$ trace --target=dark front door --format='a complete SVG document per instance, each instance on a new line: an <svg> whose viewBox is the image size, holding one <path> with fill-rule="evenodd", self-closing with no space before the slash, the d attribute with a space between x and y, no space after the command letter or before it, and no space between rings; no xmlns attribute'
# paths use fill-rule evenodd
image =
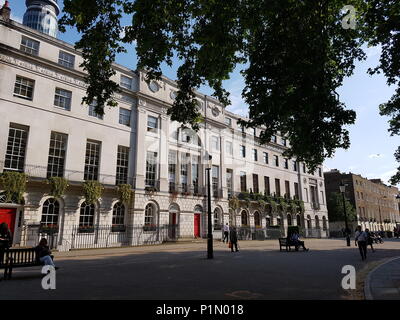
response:
<svg viewBox="0 0 400 320"><path fill-rule="evenodd" d="M11 232L11 233L13 237L14 232L16 216L16 209L8 208L0 208L0 224L5 222L8 226L8 227Z"/></svg>
<svg viewBox="0 0 400 320"><path fill-rule="evenodd" d="M177 225L176 212L170 212L169 223L169 238L171 239L175 239L176 237L176 229Z"/></svg>

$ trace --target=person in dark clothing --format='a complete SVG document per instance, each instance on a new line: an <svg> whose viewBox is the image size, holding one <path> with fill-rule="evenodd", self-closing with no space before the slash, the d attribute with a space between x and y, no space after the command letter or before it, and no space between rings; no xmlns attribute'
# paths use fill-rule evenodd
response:
<svg viewBox="0 0 400 320"><path fill-rule="evenodd" d="M232 227L230 231L230 236L231 248L231 252L234 252L233 246L235 246L235 251L238 252L238 242L236 228L234 227Z"/></svg>
<svg viewBox="0 0 400 320"><path fill-rule="evenodd" d="M366 260L367 256L367 234L364 230L363 232L361 226L358 226L355 233L355 245L358 246L362 260Z"/></svg>
<svg viewBox="0 0 400 320"><path fill-rule="evenodd" d="M50 265L54 267L56 269L58 269L58 267L56 267L53 261L53 259L51 255L51 252L47 244L47 240L46 238L42 238L39 243L39 244L35 249L37 255L37 259L39 259L41 263L42 263L45 265Z"/></svg>
<svg viewBox="0 0 400 320"><path fill-rule="evenodd" d="M298 251L298 248L301 246L303 249L303 251L309 251L309 249L305 247L304 241L301 241L300 238L299 234L296 232L295 232L291 235L290 242L294 244L296 248L296 251Z"/></svg>
<svg viewBox="0 0 400 320"><path fill-rule="evenodd" d="M4 251L12 245L12 236L7 224L4 222L0 224L0 263L1 265L4 255Z"/></svg>
<svg viewBox="0 0 400 320"><path fill-rule="evenodd" d="M371 248L372 252L375 252L375 249L373 247L373 237L370 231L368 230L370 229L366 229L365 232L367 235L367 246L369 245Z"/></svg>
<svg viewBox="0 0 400 320"><path fill-rule="evenodd" d="M3 248L9 248L12 244L12 236L7 224L3 222L3 223L0 224L0 249Z"/></svg>

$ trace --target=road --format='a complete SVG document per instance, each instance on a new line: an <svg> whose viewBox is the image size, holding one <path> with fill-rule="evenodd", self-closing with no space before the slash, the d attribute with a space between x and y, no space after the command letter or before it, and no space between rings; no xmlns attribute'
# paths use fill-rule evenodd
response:
<svg viewBox="0 0 400 320"><path fill-rule="evenodd" d="M367 262L361 262L357 247L345 247L345 240L321 239L306 239L306 245L310 248L310 252L279 252L278 240L260 241L240 241L240 252L231 253L225 244L214 242L214 260L206 260L206 242L167 244L157 246L100 250L78 251L63 253L56 253L56 262L60 268L56 273L56 290L43 290L41 286L42 277L40 267L15 269L12 281L0 281L0 299L145 299L176 300L251 299L349 299L349 292L341 289L341 281L344 275L340 273L344 265L353 265L358 271L368 268L369 264L390 257L400 256L400 240L392 240L376 246L377 250L374 254L369 250Z"/></svg>

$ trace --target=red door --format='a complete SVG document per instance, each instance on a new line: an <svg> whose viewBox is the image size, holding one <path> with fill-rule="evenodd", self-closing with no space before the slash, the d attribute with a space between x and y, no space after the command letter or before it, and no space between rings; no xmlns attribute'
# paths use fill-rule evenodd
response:
<svg viewBox="0 0 400 320"><path fill-rule="evenodd" d="M170 212L170 219L169 223L170 225L169 232L169 236L171 239L175 239L176 235L176 229L177 225L176 224L176 213L174 212Z"/></svg>
<svg viewBox="0 0 400 320"><path fill-rule="evenodd" d="M0 208L0 224L4 222L7 224L10 230L12 235L13 235L14 231L16 215L16 209L2 208Z"/></svg>
<svg viewBox="0 0 400 320"><path fill-rule="evenodd" d="M194 214L194 236L196 237L200 237L200 214Z"/></svg>

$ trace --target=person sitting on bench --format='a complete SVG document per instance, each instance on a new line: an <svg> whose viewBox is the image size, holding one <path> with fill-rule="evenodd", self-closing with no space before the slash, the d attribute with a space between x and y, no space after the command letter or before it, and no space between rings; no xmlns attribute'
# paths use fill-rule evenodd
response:
<svg viewBox="0 0 400 320"><path fill-rule="evenodd" d="M301 245L303 249L304 251L308 251L310 250L306 248L304 244L304 241L300 241L300 237L298 233L296 232L294 232L291 237L291 243L293 243L296 247L296 251L298 251L298 249Z"/></svg>
<svg viewBox="0 0 400 320"><path fill-rule="evenodd" d="M59 269L55 265L52 258L50 249L49 249L46 238L42 238L39 243L39 244L35 249L37 256L37 257L40 261L42 263L45 265L50 265L54 267L55 269Z"/></svg>

